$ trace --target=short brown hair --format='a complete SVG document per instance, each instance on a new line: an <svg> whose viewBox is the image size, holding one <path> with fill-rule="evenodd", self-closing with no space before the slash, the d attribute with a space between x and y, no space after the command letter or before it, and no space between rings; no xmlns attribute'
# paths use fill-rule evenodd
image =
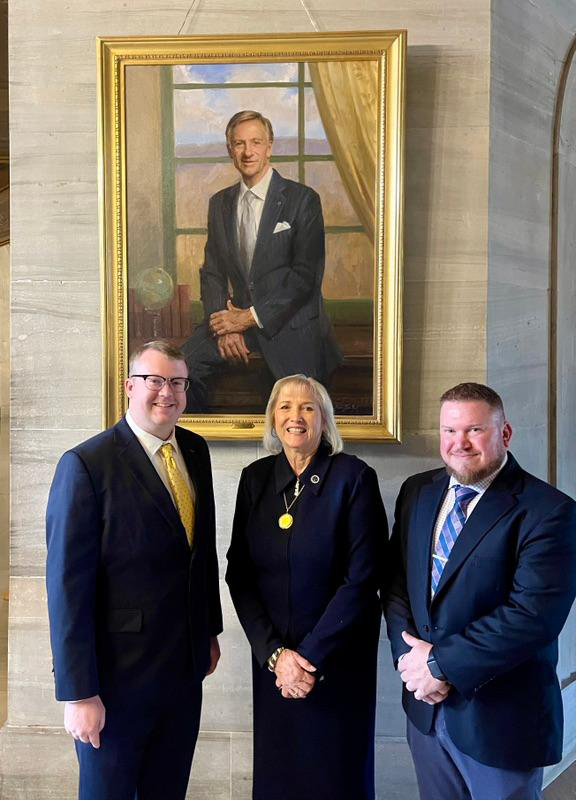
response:
<svg viewBox="0 0 576 800"><path fill-rule="evenodd" d="M499 394L491 388L485 385L472 382L465 382L459 384L444 392L440 399L441 404L448 401L479 401L484 402L491 408L498 411L505 417L503 402Z"/></svg>
<svg viewBox="0 0 576 800"><path fill-rule="evenodd" d="M240 124L247 121L257 120L264 126L270 143L274 142L274 134L271 122L259 112L250 110L243 110L233 115L226 126L226 138L227 146L230 147L233 132L235 128Z"/></svg>
<svg viewBox="0 0 576 800"><path fill-rule="evenodd" d="M128 370L129 377L132 372L135 363L143 353L149 350L153 350L161 353L171 360L185 361L185 356L181 349L172 344L167 339L157 339L146 342L134 350L129 357Z"/></svg>

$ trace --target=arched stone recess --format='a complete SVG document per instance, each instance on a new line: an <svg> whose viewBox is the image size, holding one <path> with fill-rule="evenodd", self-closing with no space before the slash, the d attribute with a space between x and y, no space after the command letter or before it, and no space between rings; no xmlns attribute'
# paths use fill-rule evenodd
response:
<svg viewBox="0 0 576 800"><path fill-rule="evenodd" d="M559 489L576 498L576 472L574 468L574 439L576 431L576 180L576 36L568 52L559 84L555 123L554 150L554 166L552 182L551 279L551 329L550 388L556 399L555 414L550 417L555 429L551 430L551 472ZM565 736L564 751L568 760L576 759L576 609L575 605L560 641L560 656L558 672L562 684L565 710Z"/></svg>
<svg viewBox="0 0 576 800"><path fill-rule="evenodd" d="M556 277L557 283L556 302L556 362L557 400L556 463L557 486L571 496L576 497L576 476L573 443L576 430L576 210L576 55L576 37L567 68L565 89L562 102L558 107L559 123L559 134L555 156L557 163L557 179L555 188L558 200L554 235L557 241Z"/></svg>

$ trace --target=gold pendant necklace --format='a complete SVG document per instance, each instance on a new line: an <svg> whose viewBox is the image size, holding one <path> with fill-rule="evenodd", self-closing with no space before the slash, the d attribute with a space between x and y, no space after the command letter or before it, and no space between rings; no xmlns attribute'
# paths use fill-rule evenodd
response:
<svg viewBox="0 0 576 800"><path fill-rule="evenodd" d="M286 531L292 527L294 520L293 516L289 512L305 488L304 484L301 488L299 477L297 477L296 485L294 491L294 497L289 506L284 491L283 495L285 507L285 513L281 514L278 520L279 528Z"/></svg>
<svg viewBox="0 0 576 800"><path fill-rule="evenodd" d="M290 513L286 512L279 517L278 522L279 527L283 530L289 529L293 524L293 517Z"/></svg>

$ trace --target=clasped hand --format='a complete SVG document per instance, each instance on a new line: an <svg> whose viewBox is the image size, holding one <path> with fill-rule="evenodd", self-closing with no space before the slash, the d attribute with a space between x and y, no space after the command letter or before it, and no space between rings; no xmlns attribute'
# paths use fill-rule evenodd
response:
<svg viewBox="0 0 576 800"><path fill-rule="evenodd" d="M240 334L257 324L250 309L241 309L234 306L230 300L227 300L226 309L212 313L209 319L209 327L213 335L218 336L234 333Z"/></svg>
<svg viewBox="0 0 576 800"><path fill-rule="evenodd" d="M280 655L275 665L276 685L280 690L283 697L289 699L304 699L315 686L316 678L312 673L316 672L316 668L305 658L295 651L286 648Z"/></svg>
<svg viewBox="0 0 576 800"><path fill-rule="evenodd" d="M236 363L243 363L248 365L250 352L246 345L243 334L231 333L216 337L219 354L224 360Z"/></svg>
<svg viewBox="0 0 576 800"><path fill-rule="evenodd" d="M450 691L450 684L436 679L432 675L427 664L432 645L411 635L403 630L402 635L404 640L412 649L401 658L398 664L398 669L407 690L413 693L416 699L432 705L442 702Z"/></svg>
<svg viewBox="0 0 576 800"><path fill-rule="evenodd" d="M256 324L250 309L238 309L228 299L226 310L212 313L209 320L209 328L215 338L220 356L225 360L234 363L243 363L248 366L250 352L247 346L243 335L244 331Z"/></svg>

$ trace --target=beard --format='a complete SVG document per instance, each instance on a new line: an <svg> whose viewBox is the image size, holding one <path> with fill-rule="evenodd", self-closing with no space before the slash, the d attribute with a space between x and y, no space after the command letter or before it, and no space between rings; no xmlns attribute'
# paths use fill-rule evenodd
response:
<svg viewBox="0 0 576 800"><path fill-rule="evenodd" d="M486 478L497 470L503 462L506 452L504 449L502 454L484 466L476 469L472 468L466 469L459 471L449 465L445 461L446 470L448 474L456 479L459 484L468 485L474 484Z"/></svg>

